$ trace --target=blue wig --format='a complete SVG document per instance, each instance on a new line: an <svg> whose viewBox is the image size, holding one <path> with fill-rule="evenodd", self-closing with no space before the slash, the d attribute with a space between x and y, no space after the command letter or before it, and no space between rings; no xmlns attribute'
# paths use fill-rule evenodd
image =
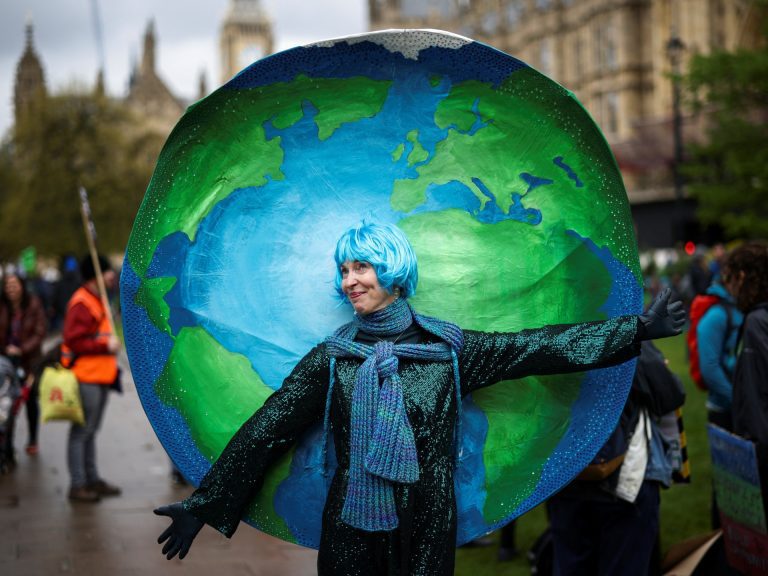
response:
<svg viewBox="0 0 768 576"><path fill-rule="evenodd" d="M347 300L341 288L342 278L340 266L347 261L367 262L374 268L379 284L391 294L395 287L399 288L403 297L410 297L415 293L418 277L416 256L404 232L394 225L368 222L364 220L359 224L350 228L342 234L337 243L334 256L336 265L335 287L341 299Z"/></svg>

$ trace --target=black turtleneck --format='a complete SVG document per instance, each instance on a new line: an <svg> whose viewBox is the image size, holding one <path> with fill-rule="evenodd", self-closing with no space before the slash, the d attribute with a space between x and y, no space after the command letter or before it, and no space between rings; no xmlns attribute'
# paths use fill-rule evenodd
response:
<svg viewBox="0 0 768 576"><path fill-rule="evenodd" d="M419 344L425 341L428 335L416 322L412 322L404 332L390 336L384 336L380 337L360 330L358 330L355 340L364 344L373 345L380 341L389 341L398 344Z"/></svg>

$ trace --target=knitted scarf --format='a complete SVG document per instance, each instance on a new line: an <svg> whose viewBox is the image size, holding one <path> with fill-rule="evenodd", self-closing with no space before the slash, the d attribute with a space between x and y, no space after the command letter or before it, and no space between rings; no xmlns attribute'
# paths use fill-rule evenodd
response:
<svg viewBox="0 0 768 576"><path fill-rule="evenodd" d="M352 398L350 461L348 485L341 517L344 522L356 528L368 531L391 530L399 526L394 497L393 482L409 484L419 479L419 466L414 435L406 413L402 385L398 372L398 358L428 361L453 360L457 410L461 407L458 365L458 355L463 345L463 334L459 326L437 319L415 314L404 298L398 298L386 308L361 317L341 327L325 341L331 356L331 376L325 411L324 446L329 430L330 404L335 376L335 358L363 358L363 362L356 372ZM429 344L399 344L382 340L372 346L354 341L358 329L378 337L398 336L414 322L443 341Z"/></svg>

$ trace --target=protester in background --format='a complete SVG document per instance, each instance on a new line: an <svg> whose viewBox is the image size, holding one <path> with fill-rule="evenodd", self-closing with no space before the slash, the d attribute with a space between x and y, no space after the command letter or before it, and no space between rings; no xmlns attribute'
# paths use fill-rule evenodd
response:
<svg viewBox="0 0 768 576"><path fill-rule="evenodd" d="M68 302L71 297L80 286L82 281L80 275L79 265L77 260L71 253L61 256L60 271L59 277L55 284L52 299L53 315L52 328L57 329L61 326Z"/></svg>
<svg viewBox="0 0 768 576"><path fill-rule="evenodd" d="M736 362L736 347L743 316L737 307L732 292L734 288L732 275L727 274L719 280L715 280L707 290L706 295L695 298L691 312L691 323L695 321L697 302L701 305L703 312L698 320L695 331L699 373L699 377L692 375L699 385L708 391L707 408L709 421L729 431L733 430L732 413L732 383Z"/></svg>
<svg viewBox="0 0 768 576"><path fill-rule="evenodd" d="M73 423L70 430L68 442L68 462L71 484L69 492L69 500L83 502L97 502L101 497L119 495L121 490L102 479L98 472L96 458L96 435L102 420L110 390L118 377L117 353L120 345L112 331L108 316L99 294L95 268L89 255L79 264L83 283L72 296L68 304L64 320L62 351L62 364L74 372L80 384L80 391L85 420L84 425ZM116 275L107 259L100 256L99 263L103 273L104 284L108 290L115 285Z"/></svg>
<svg viewBox="0 0 768 576"><path fill-rule="evenodd" d="M670 487L672 480L673 462L667 450L670 445L662 435L659 421L684 403L685 395L680 381L668 368L661 352L649 341L642 344L630 395L616 429L591 465L573 482L548 501L548 509L551 525L555 576L607 575L642 576L660 574L660 561L657 543L659 527L659 486Z"/></svg>
<svg viewBox="0 0 768 576"><path fill-rule="evenodd" d="M693 255L688 272L690 279L692 297L705 293L711 282L712 276L705 259L705 255L702 251L698 250Z"/></svg>
<svg viewBox="0 0 768 576"><path fill-rule="evenodd" d="M644 283L645 289L650 296L652 301L656 296L664 287L660 276L658 267L652 259L644 271Z"/></svg>
<svg viewBox="0 0 768 576"><path fill-rule="evenodd" d="M722 243L716 243L711 249L709 266L709 270L712 281L719 279L727 255L727 251L725 247Z"/></svg>
<svg viewBox="0 0 768 576"><path fill-rule="evenodd" d="M17 273L8 273L3 279L0 300L0 353L8 357L20 371L24 386L29 433L26 452L31 455L39 453L37 444L39 421L38 382L34 375L33 368L41 353L42 344L46 334L46 318L44 309L39 299L28 291L24 281ZM12 426L8 436L12 436Z"/></svg>
<svg viewBox="0 0 768 576"><path fill-rule="evenodd" d="M697 296L692 303L690 315L691 328L688 334L689 359L692 378L699 387L707 390L708 395L706 405L709 422L729 431L733 431L732 406L733 388L732 384L736 361L736 347L743 316L736 306L732 292L735 288L733 284L733 276L728 273L728 264L724 262L721 274L716 277L705 295ZM714 490L713 488L711 510L711 527L717 530L721 524Z"/></svg>
<svg viewBox="0 0 768 576"><path fill-rule="evenodd" d="M733 398L733 416L734 432L757 443L764 450L768 445L768 244L761 242L749 242L734 250L727 260L724 278L732 285L738 306L744 314L741 348L738 358L734 377Z"/></svg>
<svg viewBox="0 0 768 576"><path fill-rule="evenodd" d="M708 265L705 259L705 253L698 247L692 256L685 273L681 276L677 273L673 273L671 280L671 285L675 293L684 303L687 312L690 310L693 301L697 296L705 294L711 282L712 278Z"/></svg>

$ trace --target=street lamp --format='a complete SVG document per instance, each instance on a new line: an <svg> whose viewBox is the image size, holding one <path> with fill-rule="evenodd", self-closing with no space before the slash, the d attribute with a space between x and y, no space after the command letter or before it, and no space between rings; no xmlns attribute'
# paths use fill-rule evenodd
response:
<svg viewBox="0 0 768 576"><path fill-rule="evenodd" d="M674 156L672 169L675 194L675 198L679 203L683 198L683 178L680 170L683 160L683 145L681 103L680 70L681 60L686 47L682 40L678 37L674 28L666 45L666 53L671 66L673 97L673 134Z"/></svg>

